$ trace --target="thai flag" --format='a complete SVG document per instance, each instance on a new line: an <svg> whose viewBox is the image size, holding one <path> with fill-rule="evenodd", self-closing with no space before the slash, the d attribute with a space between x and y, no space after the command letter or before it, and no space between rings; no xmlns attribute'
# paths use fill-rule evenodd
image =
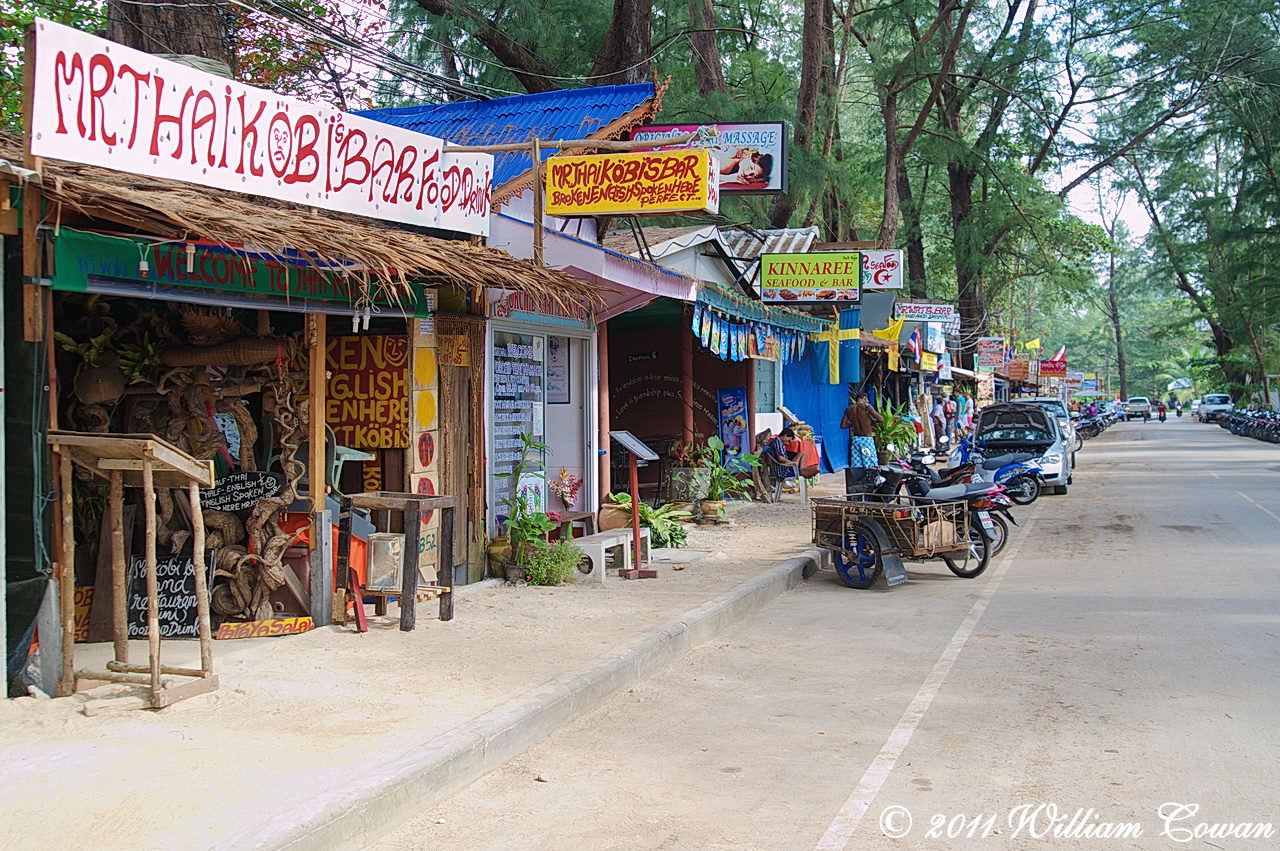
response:
<svg viewBox="0 0 1280 851"><path fill-rule="evenodd" d="M921 361L921 343L919 327L918 324L913 330L907 342L907 348L912 354L914 358L917 362Z"/></svg>
<svg viewBox="0 0 1280 851"><path fill-rule="evenodd" d="M1059 350L1050 360L1053 362L1065 362L1066 358L1066 350L1064 345Z"/></svg>

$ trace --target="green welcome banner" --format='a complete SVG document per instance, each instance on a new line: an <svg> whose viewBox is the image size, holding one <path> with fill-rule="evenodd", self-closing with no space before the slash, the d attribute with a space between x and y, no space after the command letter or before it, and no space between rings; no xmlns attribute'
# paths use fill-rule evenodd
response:
<svg viewBox="0 0 1280 851"><path fill-rule="evenodd" d="M246 307L268 308L268 301L309 300L355 304L361 279L356 275L344 276L310 266L248 257L210 246L196 245L189 251L187 243L152 242L104 236L63 228L55 239L55 271L52 288L63 291L88 292L91 277L200 289L243 299ZM377 308L419 316L430 315L422 286L411 283L413 296L399 304L374 296ZM141 271L144 259L147 267L145 277Z"/></svg>

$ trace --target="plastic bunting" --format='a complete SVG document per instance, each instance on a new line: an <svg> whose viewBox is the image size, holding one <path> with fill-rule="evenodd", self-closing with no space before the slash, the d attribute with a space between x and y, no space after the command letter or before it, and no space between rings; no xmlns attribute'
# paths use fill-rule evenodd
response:
<svg viewBox="0 0 1280 851"><path fill-rule="evenodd" d="M712 308L699 303L694 304L690 326L691 330L703 347L722 359L736 362L748 359L751 355L753 336L759 347L763 349L765 338L772 338L778 341L778 361L783 365L803 357L808 343L807 334L801 331L783 328L752 320L735 321L735 318L722 316Z"/></svg>

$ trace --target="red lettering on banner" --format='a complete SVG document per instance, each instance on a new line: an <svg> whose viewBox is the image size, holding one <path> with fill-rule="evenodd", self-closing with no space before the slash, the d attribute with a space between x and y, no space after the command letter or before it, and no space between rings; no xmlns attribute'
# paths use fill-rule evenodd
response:
<svg viewBox="0 0 1280 851"><path fill-rule="evenodd" d="M165 83L164 79L157 74L153 78L153 84L155 96L155 112L152 133L151 143L149 151L152 156L160 155L159 145L161 129L165 124L173 124L176 128L176 145L172 154L173 159L178 160L182 158L183 144L183 121L185 117L187 106L194 94L193 90L189 87L184 93L179 111L176 115L161 113L161 107Z"/></svg>
<svg viewBox="0 0 1280 851"><path fill-rule="evenodd" d="M295 138L294 165L292 173L285 177L285 183L312 182L318 176L320 169L320 159L315 149L320 139L320 130L319 121L312 115L302 115L295 126ZM313 165L307 173L302 172L303 162L309 162ZM304 131L310 131L309 139Z"/></svg>
<svg viewBox="0 0 1280 851"><path fill-rule="evenodd" d="M420 174L417 187L418 197L416 208L420 211L424 206L424 201L433 206L438 203L439 193L439 187L435 180L428 178L428 170L433 169L440 158L440 151L433 151L430 157L423 159L420 170Z"/></svg>
<svg viewBox="0 0 1280 851"><path fill-rule="evenodd" d="M83 118L83 98L86 83L82 56L76 53L69 63L65 52L59 50L55 62L54 87L58 117L57 134L67 134L63 111L63 104L61 90L63 86L71 86L77 75L80 79L80 93L76 99L77 108L76 112L77 128L80 135L85 136L86 128Z"/></svg>
<svg viewBox="0 0 1280 851"><path fill-rule="evenodd" d="M218 114L217 103L213 95L209 91L201 90L196 95L192 110L191 135L191 154L190 161L193 165L197 163L196 138L197 131L206 126L213 125L208 132L208 142L206 158L208 166L213 166L215 162L214 149L216 138L216 125ZM200 115L201 103L207 104L208 112L204 115Z"/></svg>
<svg viewBox="0 0 1280 851"><path fill-rule="evenodd" d="M380 197L385 202L394 203L398 200L395 195L394 178L396 153L394 144L389 139L380 139L375 143L373 152L371 156L372 166L368 183L368 200L373 201L379 174L385 171L387 175L384 180ZM379 162L380 151L385 149L385 153Z"/></svg>
<svg viewBox="0 0 1280 851"><path fill-rule="evenodd" d="M241 129L241 148L239 162L235 174L245 174L245 160L249 160L249 173L256 178L264 175L265 169L256 163L258 145L260 140L257 124L268 106L265 102L260 103L256 113L251 121L246 122L245 95L240 95L237 99L240 109ZM246 146L248 146L248 153L246 156ZM249 144L250 136L253 141Z"/></svg>
<svg viewBox="0 0 1280 851"><path fill-rule="evenodd" d="M99 54L90 58L88 74L90 103L89 108L90 116L88 138L91 140L95 138L95 128L102 122L102 140L107 145L114 146L117 140L114 133L108 133L105 126L105 108L102 102L103 97L110 89L115 81L115 68L109 57ZM104 71L101 86L95 84L95 73L98 69Z"/></svg>
<svg viewBox="0 0 1280 851"><path fill-rule="evenodd" d="M334 191L341 191L345 186L362 183L370 178L370 161L362 155L367 147L367 135L361 130L348 130L339 143L339 156L341 160L340 182L334 187ZM359 165L361 172L361 177L353 177L348 174L352 165ZM359 140L359 149L353 153L350 149L354 140Z"/></svg>

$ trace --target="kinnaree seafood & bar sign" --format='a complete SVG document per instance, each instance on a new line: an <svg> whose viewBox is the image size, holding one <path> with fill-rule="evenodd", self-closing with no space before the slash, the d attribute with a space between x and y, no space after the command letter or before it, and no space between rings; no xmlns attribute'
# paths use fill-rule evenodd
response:
<svg viewBox="0 0 1280 851"><path fill-rule="evenodd" d="M444 153L443 140L243 84L120 45L44 19L36 19L36 54L31 147L32 154L246 193L385 220L482 235L488 232L493 157L482 153Z"/></svg>

